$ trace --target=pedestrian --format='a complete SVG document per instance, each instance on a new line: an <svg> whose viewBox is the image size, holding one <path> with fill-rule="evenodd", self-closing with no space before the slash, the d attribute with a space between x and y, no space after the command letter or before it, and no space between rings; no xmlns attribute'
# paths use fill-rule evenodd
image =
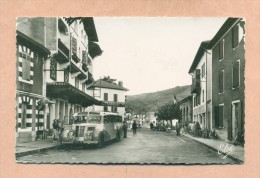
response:
<svg viewBox="0 0 260 178"><path fill-rule="evenodd" d="M176 123L176 132L177 136L180 136L180 126L181 128L179 121Z"/></svg>
<svg viewBox="0 0 260 178"><path fill-rule="evenodd" d="M127 132L128 126L126 121L124 121L123 124L123 125L124 138L127 138Z"/></svg>
<svg viewBox="0 0 260 178"><path fill-rule="evenodd" d="M133 133L134 136L136 134L137 126L136 121L134 121L132 125Z"/></svg>
<svg viewBox="0 0 260 178"><path fill-rule="evenodd" d="M150 125L150 129L153 130L153 123L151 121Z"/></svg>
<svg viewBox="0 0 260 178"><path fill-rule="evenodd" d="M62 134L64 130L63 125L62 119L61 121L59 118L58 123L58 132L59 140L62 144Z"/></svg>
<svg viewBox="0 0 260 178"><path fill-rule="evenodd" d="M53 122L52 127L53 125L53 140L54 142L58 140L58 124L57 119L54 119Z"/></svg>

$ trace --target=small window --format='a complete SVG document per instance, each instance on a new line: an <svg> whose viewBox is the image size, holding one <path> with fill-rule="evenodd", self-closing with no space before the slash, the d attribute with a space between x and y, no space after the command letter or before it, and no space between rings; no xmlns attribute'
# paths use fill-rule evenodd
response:
<svg viewBox="0 0 260 178"><path fill-rule="evenodd" d="M240 62L238 59L233 65L233 88L236 88L240 86Z"/></svg>
<svg viewBox="0 0 260 178"><path fill-rule="evenodd" d="M204 89L202 92L203 97L202 95L203 99L203 104L204 102Z"/></svg>
<svg viewBox="0 0 260 178"><path fill-rule="evenodd" d="M205 75L205 62L202 66L201 71L202 69L202 79Z"/></svg>
<svg viewBox="0 0 260 178"><path fill-rule="evenodd" d="M22 79L25 80L29 81L30 79L30 70L31 72L30 67L30 57L29 59L27 54L26 56L28 57L23 56L22 61Z"/></svg>
<svg viewBox="0 0 260 178"><path fill-rule="evenodd" d="M224 58L224 40L221 40L219 43L219 58L220 60Z"/></svg>
<svg viewBox="0 0 260 178"><path fill-rule="evenodd" d="M69 71L70 70L66 69L64 71L64 82L69 83Z"/></svg>
<svg viewBox="0 0 260 178"><path fill-rule="evenodd" d="M237 25L235 25L232 30L232 47L234 48L238 46L239 32L239 26Z"/></svg>
<svg viewBox="0 0 260 178"><path fill-rule="evenodd" d="M79 80L77 76L75 79L75 87L78 88L79 88Z"/></svg>
<svg viewBox="0 0 260 178"><path fill-rule="evenodd" d="M104 106L104 112L107 112L108 110L108 106Z"/></svg>
<svg viewBox="0 0 260 178"><path fill-rule="evenodd" d="M51 79L56 81L57 77L57 61L56 60L52 58L50 62L50 77Z"/></svg>
<svg viewBox="0 0 260 178"><path fill-rule="evenodd" d="M118 95L116 94L114 94L114 102L117 102L118 100Z"/></svg>
<svg viewBox="0 0 260 178"><path fill-rule="evenodd" d="M222 70L219 74L219 93L223 93L224 91L224 70Z"/></svg>
<svg viewBox="0 0 260 178"><path fill-rule="evenodd" d="M104 93L104 101L108 101L108 93Z"/></svg>
<svg viewBox="0 0 260 178"><path fill-rule="evenodd" d="M82 91L85 92L85 83L82 83Z"/></svg>
<svg viewBox="0 0 260 178"><path fill-rule="evenodd" d="M21 120L21 128L26 128L26 124L27 114L27 104L26 103L22 103L22 107Z"/></svg>

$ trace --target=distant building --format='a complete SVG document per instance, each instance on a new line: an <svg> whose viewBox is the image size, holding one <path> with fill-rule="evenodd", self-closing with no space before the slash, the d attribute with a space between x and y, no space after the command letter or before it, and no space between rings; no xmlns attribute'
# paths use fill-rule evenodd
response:
<svg viewBox="0 0 260 178"><path fill-rule="evenodd" d="M125 94L128 89L124 87L123 86L123 82L119 80L118 84L112 83L110 83L101 79L96 81L88 88L88 93L100 102L102 104L94 105L93 106L88 108L88 110L95 111L100 111L98 112L105 111L118 113L123 116L125 115L125 100L126 96Z"/></svg>
<svg viewBox="0 0 260 178"><path fill-rule="evenodd" d="M193 116L192 112L193 114L192 99L192 95L190 95L178 102L181 113L181 120L187 122L193 121L192 118L193 120Z"/></svg>

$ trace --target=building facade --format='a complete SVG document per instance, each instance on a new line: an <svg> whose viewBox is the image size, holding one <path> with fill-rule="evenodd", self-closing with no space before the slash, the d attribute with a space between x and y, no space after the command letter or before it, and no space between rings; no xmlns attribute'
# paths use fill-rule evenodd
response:
<svg viewBox="0 0 260 178"><path fill-rule="evenodd" d="M16 94L16 130L17 142L26 142L35 140L39 132L43 130L44 122L43 111L44 107L41 105L41 101L45 98L45 93L43 89L43 64L47 57L51 52L46 48L21 32L17 31L16 41L17 40L16 46L17 48L16 56L17 58L17 63Z"/></svg>
<svg viewBox="0 0 260 178"><path fill-rule="evenodd" d="M244 75L245 69L245 23L243 19L239 18L230 18L226 20L226 21L216 34L208 45L208 49L212 50L212 81L214 81L212 84L212 92L213 122L213 127L217 132L220 138L225 139L231 141L237 141L243 144L244 136L244 128L245 116L244 112L245 108L245 91Z"/></svg>
<svg viewBox="0 0 260 178"><path fill-rule="evenodd" d="M179 107L181 112L181 120L185 122L192 122L193 120L193 101L192 103L193 99L192 101L193 96L191 95L187 97L178 102Z"/></svg>
<svg viewBox="0 0 260 178"><path fill-rule="evenodd" d="M47 48L50 52L49 57L44 60L41 71L39 70L42 74L42 89L44 93L43 95L54 104L47 104L43 112L43 129L51 133L53 119L59 119L66 126L70 127L72 121L72 117L75 112L79 112L84 110L89 106L97 103L99 101L87 94L87 87L93 83L93 70L92 61L96 56L101 55L102 52L97 43L98 39L95 28L93 18L19 18L17 21L17 29L29 36L39 43Z"/></svg>
<svg viewBox="0 0 260 178"><path fill-rule="evenodd" d="M193 107L193 121L198 122L201 126L202 129L211 129L212 125L211 118L210 101L211 103L211 83L212 81L210 80L211 76L210 72L211 60L210 50L205 49L209 43L207 40L206 42L202 42L197 52L193 62L189 70L189 72L192 76L192 83L191 87Z"/></svg>
<svg viewBox="0 0 260 178"><path fill-rule="evenodd" d="M101 104L92 106L92 107L87 108L91 111L95 111L102 112L100 111L109 112L113 112L118 113L123 116L125 115L125 107L126 91L128 91L129 90L124 87L123 86L123 82L119 81L118 84L112 83L110 83L101 79L96 81L88 88L89 95L93 96L96 99L101 102Z"/></svg>

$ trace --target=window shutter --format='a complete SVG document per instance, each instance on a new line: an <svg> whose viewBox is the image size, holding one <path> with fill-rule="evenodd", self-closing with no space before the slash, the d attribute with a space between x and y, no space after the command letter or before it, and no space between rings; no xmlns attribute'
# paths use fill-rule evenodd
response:
<svg viewBox="0 0 260 178"><path fill-rule="evenodd" d="M238 46L238 28L239 30L238 25L235 25L233 29L232 30L232 44L233 48Z"/></svg>
<svg viewBox="0 0 260 178"><path fill-rule="evenodd" d="M22 78L25 80L30 80L30 60L23 58L22 59Z"/></svg>
<svg viewBox="0 0 260 178"><path fill-rule="evenodd" d="M236 61L233 66L233 88L240 86L239 85L239 64L240 66L239 61Z"/></svg>
<svg viewBox="0 0 260 178"><path fill-rule="evenodd" d="M214 112L215 118L214 116L215 120L215 128L219 128L219 106L214 106Z"/></svg>
<svg viewBox="0 0 260 178"><path fill-rule="evenodd" d="M72 37L72 42L71 40L72 46L72 54L76 54L77 56L77 42L76 38Z"/></svg>
<svg viewBox="0 0 260 178"><path fill-rule="evenodd" d="M223 84L224 76L223 77L224 72L222 70L219 74L219 93L223 93L223 86L224 88Z"/></svg>
<svg viewBox="0 0 260 178"><path fill-rule="evenodd" d="M219 127L223 127L223 118L224 120L223 116L224 112L224 107L223 106L219 106Z"/></svg>
<svg viewBox="0 0 260 178"><path fill-rule="evenodd" d="M119 95L115 94L114 95L114 102L117 102L117 96Z"/></svg>
<svg viewBox="0 0 260 178"><path fill-rule="evenodd" d="M224 57L223 52L224 52L223 49L224 42L222 39L219 44L219 59L222 59Z"/></svg>
<svg viewBox="0 0 260 178"><path fill-rule="evenodd" d="M108 101L108 93L104 93L104 101Z"/></svg>

